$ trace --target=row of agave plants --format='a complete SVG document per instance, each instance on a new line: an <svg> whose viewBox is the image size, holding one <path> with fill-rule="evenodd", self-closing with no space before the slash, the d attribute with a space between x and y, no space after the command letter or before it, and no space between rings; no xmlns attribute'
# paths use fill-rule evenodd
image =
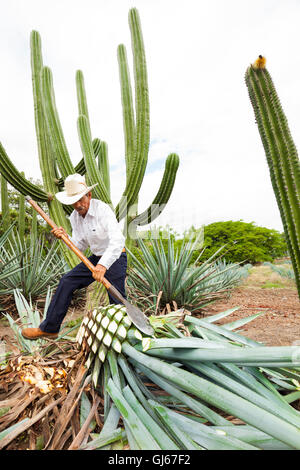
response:
<svg viewBox="0 0 300 470"><path fill-rule="evenodd" d="M283 264L282 266L278 266L275 264L268 262L266 262L262 263L266 266L269 266L272 271L280 275L281 277L293 280L295 280L295 274L290 261L286 260Z"/></svg>
<svg viewBox="0 0 300 470"><path fill-rule="evenodd" d="M19 449L24 442L27 449L65 449L200 450L300 449L300 416L295 404L300 397L300 359L298 346L268 347L247 338L242 331L243 325L256 318L258 314L238 321L228 322L220 326L215 322L233 313L236 309L204 317L199 314L202 308L230 290L245 274L242 268L224 263L216 256L202 264L199 258L193 266L189 262L197 240L187 240L177 252L169 238L166 251L161 240L139 241L140 255L130 253L131 261L127 283L130 300L147 312L155 332L152 337L144 337L131 323L123 306L104 305L88 311L79 327L64 328L58 340L26 341L19 332L23 326L38 326L47 309L52 292L48 287L43 313L18 289L12 290L19 318L3 313L15 334L19 352L13 354L5 350L5 344L0 343L0 449ZM9 230L1 239L2 247L13 242Z"/></svg>

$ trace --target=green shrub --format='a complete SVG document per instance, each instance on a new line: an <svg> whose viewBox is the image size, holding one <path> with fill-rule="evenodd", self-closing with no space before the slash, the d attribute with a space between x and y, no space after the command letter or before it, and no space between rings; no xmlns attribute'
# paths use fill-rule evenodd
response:
<svg viewBox="0 0 300 470"><path fill-rule="evenodd" d="M249 263L253 264L266 261L272 262L276 258L285 256L287 252L287 248L284 235L275 230L257 226L253 222L249 223L241 221L227 221L225 222L215 222L204 227L204 246L205 250L201 258L202 261L207 259L222 246L227 243L224 256L227 262L236 263ZM194 260L200 252L194 254ZM176 244L182 243L179 239Z"/></svg>

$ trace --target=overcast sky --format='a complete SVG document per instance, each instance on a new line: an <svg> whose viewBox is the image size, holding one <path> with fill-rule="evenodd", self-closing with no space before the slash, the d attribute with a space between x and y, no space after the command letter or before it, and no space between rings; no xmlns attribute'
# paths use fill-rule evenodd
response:
<svg viewBox="0 0 300 470"><path fill-rule="evenodd" d="M159 187L167 155L172 152L179 153L180 161L175 187L167 207L155 224L169 225L179 231L221 220L242 220L282 231L282 223L271 185L268 167L244 79L246 68L261 54L266 56L268 69L271 74L289 123L292 135L297 146L300 139L300 93L299 89L300 71L300 0L295 0L98 0L1 0L0 52L1 74L0 99L0 139L11 159L20 171L25 171L26 177L41 178L38 162L34 122L29 40L32 29L41 33L44 64L52 69L57 106L68 148L74 165L81 159L81 153L76 124L78 114L75 81L76 70L83 70L93 137L107 141L111 171L113 203L116 205L124 188L124 142L117 53L117 45L125 44L133 77L131 44L127 13L131 7L138 7L141 20L147 61L150 103L150 147L148 165L140 196L140 211L147 209Z"/></svg>

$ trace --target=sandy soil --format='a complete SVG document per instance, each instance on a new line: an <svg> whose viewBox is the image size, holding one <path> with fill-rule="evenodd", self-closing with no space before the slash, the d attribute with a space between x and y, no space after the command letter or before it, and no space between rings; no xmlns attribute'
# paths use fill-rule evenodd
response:
<svg viewBox="0 0 300 470"><path fill-rule="evenodd" d="M297 292L295 288L274 288L266 289L251 287L236 288L229 298L215 303L206 309L206 315L211 315L239 306L240 308L229 316L217 322L217 324L234 321L259 312L264 312L264 314L258 317L243 327L241 333L250 338L263 343L269 346L291 345L298 340L300 345L300 303Z"/></svg>

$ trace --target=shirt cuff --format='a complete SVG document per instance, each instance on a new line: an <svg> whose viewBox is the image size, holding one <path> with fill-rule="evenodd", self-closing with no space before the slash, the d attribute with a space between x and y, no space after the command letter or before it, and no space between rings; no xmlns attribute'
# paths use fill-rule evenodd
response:
<svg viewBox="0 0 300 470"><path fill-rule="evenodd" d="M117 255L115 254L109 253L103 255L99 260L97 264L100 264L104 266L108 270L117 259L121 256L123 248L121 248L120 253L119 251Z"/></svg>
<svg viewBox="0 0 300 470"><path fill-rule="evenodd" d="M97 264L98 265L102 265L103 266L108 270L110 266L107 265L107 262L105 265L105 261L103 264L102 259L101 257Z"/></svg>

